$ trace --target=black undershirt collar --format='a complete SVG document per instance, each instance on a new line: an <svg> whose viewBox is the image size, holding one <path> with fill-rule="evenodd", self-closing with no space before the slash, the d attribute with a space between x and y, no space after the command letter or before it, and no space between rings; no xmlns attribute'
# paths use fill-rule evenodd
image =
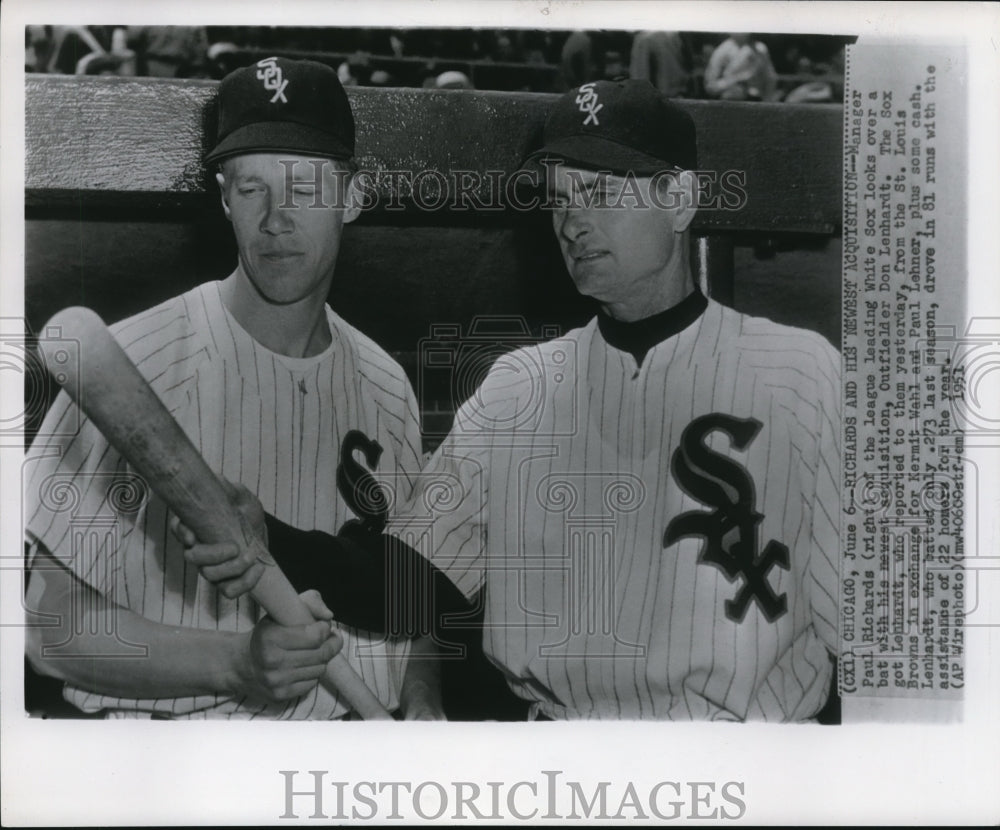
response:
<svg viewBox="0 0 1000 830"><path fill-rule="evenodd" d="M608 315L603 309L598 311L597 319L600 332L607 343L618 350L631 354L640 367L648 351L659 343L685 329L703 313L707 306L707 298L696 288L684 300L672 307L646 318L635 321L625 322L617 320Z"/></svg>

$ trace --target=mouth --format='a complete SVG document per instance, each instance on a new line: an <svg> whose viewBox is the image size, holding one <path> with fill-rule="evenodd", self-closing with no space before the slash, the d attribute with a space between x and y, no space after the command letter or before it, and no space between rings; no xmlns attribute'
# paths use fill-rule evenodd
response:
<svg viewBox="0 0 1000 830"><path fill-rule="evenodd" d="M595 250L584 252L583 254L572 256L575 263L586 263L595 261L608 255L608 252L603 250Z"/></svg>
<svg viewBox="0 0 1000 830"><path fill-rule="evenodd" d="M268 251L260 253L260 258L270 261L281 261L301 256L301 253L292 251Z"/></svg>

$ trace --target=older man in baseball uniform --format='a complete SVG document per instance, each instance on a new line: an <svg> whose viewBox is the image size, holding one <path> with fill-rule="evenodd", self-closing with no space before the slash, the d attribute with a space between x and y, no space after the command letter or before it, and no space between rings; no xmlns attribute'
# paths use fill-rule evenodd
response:
<svg viewBox="0 0 1000 830"><path fill-rule="evenodd" d="M401 509L384 536L303 534L270 517L266 524L271 549L299 587L318 587L337 617L402 630L422 622L445 638L466 599L485 586L484 649L536 719L589 718L798 721L812 719L827 701L834 665L838 592L839 358L820 335L746 316L703 296L689 265L689 229L695 214L696 137L692 120L643 81L593 82L559 99L547 119L543 147L527 160L542 172L551 194L552 222L567 268L579 291L599 302L597 317L561 338L512 353L497 361L482 385L458 412L452 431L432 458L410 503ZM243 591L255 577L232 546L193 546L190 558ZM420 570L418 551L433 562L409 588L399 580L385 610L376 604L384 570ZM427 597L424 616L398 613ZM382 545L384 557L366 555Z"/></svg>
<svg viewBox="0 0 1000 830"><path fill-rule="evenodd" d="M403 371L378 346L335 314L328 305L343 228L358 215L353 158L356 134L350 104L334 70L316 63L270 58L232 73L220 84L218 141L206 161L216 167L223 208L234 229L239 263L227 279L205 284L112 327L115 336L214 470L253 491L268 511L295 527L333 532L351 520L376 531L386 524L385 498L377 499L379 479L405 500L419 467L420 439L414 396ZM439 707L429 662L408 661L410 642L330 624L330 614L315 595L309 598L317 623L286 628L264 617L250 597L230 599L197 574L168 528L168 510L86 419L77 434L61 441L36 440L28 461L26 524L33 559L27 605L57 622L29 630L28 655L36 669L65 681L64 697L81 710L122 717L327 719L351 716L349 706L316 682L339 647L386 708L413 717L435 716ZM63 392L39 433L51 436L75 406Z"/></svg>

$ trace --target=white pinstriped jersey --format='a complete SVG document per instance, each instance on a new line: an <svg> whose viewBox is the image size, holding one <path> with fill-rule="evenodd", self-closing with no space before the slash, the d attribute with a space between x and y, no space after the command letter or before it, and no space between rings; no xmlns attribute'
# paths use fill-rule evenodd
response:
<svg viewBox="0 0 1000 830"><path fill-rule="evenodd" d="M652 348L638 368L634 357L607 344L595 320L562 338L500 358L477 393L460 409L454 428L426 468L411 503L390 522L391 530L433 559L469 597L486 581L484 649L535 712L553 718L695 719L792 721L811 718L826 701L836 644L839 534L839 356L816 334L743 315L711 301L702 315Z"/></svg>
<svg viewBox="0 0 1000 830"><path fill-rule="evenodd" d="M208 283L112 327L114 334L212 468L256 493L267 511L296 527L334 532L354 515L336 487L336 470L345 434L358 429L384 449L374 474L404 498L421 463L419 425L413 393L401 368L370 340L326 308L333 344L319 356L297 359L275 354L254 341L224 308L218 283ZM168 530L166 505L154 495L137 509L128 487L133 478L127 464L86 419L79 433L62 441L37 441L29 453L26 492L26 520L29 539L41 543L83 580L118 603L151 620L167 624L240 632L250 630L261 613L250 597L227 601L185 561L180 545ZM116 715L157 712L179 717L262 717L283 719L328 718L344 714L348 708L322 687L287 705L267 707L219 694L177 699L134 700L90 693L67 684L65 698L85 712L107 708ZM404 641L391 642L346 629L344 653L388 709L396 708L408 647ZM63 392L48 415L39 435L53 434L74 406Z"/></svg>

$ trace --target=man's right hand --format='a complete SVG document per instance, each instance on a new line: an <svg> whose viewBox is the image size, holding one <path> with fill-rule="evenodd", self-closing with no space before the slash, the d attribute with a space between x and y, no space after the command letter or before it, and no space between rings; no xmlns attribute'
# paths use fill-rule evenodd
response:
<svg viewBox="0 0 1000 830"><path fill-rule="evenodd" d="M203 577L214 584L225 597L233 599L248 593L255 587L264 571L264 566L249 547L241 547L234 542L202 544L193 532L176 516L172 516L170 522L171 531L185 547L185 558L198 567ZM244 487L221 479L232 503L257 535L266 548L267 535L263 509L257 497Z"/></svg>
<svg viewBox="0 0 1000 830"><path fill-rule="evenodd" d="M271 703L278 703L297 698L311 691L322 677L329 662L343 647L343 639L331 625L332 614L323 604L317 591L306 591L300 596L317 620L307 625L283 627L267 616L263 617L250 633L243 635L235 663L235 691L256 700Z"/></svg>

